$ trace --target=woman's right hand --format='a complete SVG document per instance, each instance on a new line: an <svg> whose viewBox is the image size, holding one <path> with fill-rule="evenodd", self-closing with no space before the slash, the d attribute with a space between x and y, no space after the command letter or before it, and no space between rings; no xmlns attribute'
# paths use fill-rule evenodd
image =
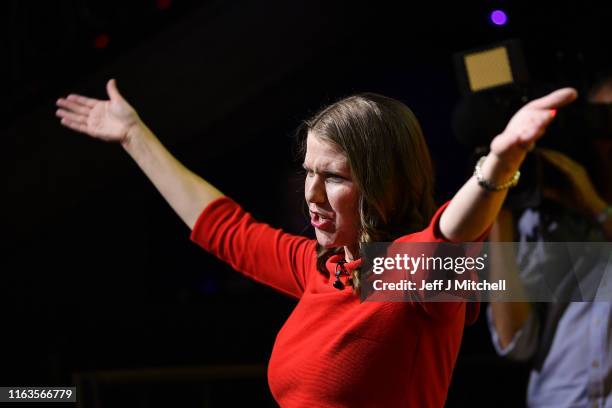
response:
<svg viewBox="0 0 612 408"><path fill-rule="evenodd" d="M110 100L100 100L73 94L57 100L58 109L56 115L61 118L62 125L72 129L106 141L123 143L127 142L132 128L141 124L140 118L135 110L121 95L117 89L115 79L110 79L107 84L107 92Z"/></svg>

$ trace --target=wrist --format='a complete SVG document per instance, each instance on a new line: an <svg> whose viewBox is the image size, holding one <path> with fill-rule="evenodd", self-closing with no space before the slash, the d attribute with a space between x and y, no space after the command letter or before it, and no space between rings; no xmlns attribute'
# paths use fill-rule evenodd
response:
<svg viewBox="0 0 612 408"><path fill-rule="evenodd" d="M603 224L607 222L612 216L612 206L605 202L606 201L601 200L598 204L591 207L591 213L593 217L599 224Z"/></svg>
<svg viewBox="0 0 612 408"><path fill-rule="evenodd" d="M594 219L595 218L604 211L608 206L609 208L609 204L607 203L602 199L598 197L591 200L590 199L589 204L587 207L590 217L591 215Z"/></svg>
<svg viewBox="0 0 612 408"><path fill-rule="evenodd" d="M482 172L485 177L496 183L502 183L513 177L520 165L515 165L509 162L509 160L505 160L501 158L494 152L490 152L482 164Z"/></svg>
<svg viewBox="0 0 612 408"><path fill-rule="evenodd" d="M491 153L487 156L483 156L476 165L474 174L480 186L489 191L502 191L515 186L518 182L521 173L516 170L517 166L510 165L493 153Z"/></svg>
<svg viewBox="0 0 612 408"><path fill-rule="evenodd" d="M142 121L138 117L127 129L125 137L121 140L121 144L124 149L128 151L132 149L146 137L147 137L146 127Z"/></svg>

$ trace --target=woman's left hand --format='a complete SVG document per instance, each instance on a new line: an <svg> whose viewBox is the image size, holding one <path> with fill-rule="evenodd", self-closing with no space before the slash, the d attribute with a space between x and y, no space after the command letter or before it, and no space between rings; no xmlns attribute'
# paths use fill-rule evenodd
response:
<svg viewBox="0 0 612 408"><path fill-rule="evenodd" d="M509 172L514 172L519 168L527 153L534 145L537 140L542 137L547 127L552 121L556 113L556 109L570 103L576 99L578 93L572 88L562 88L526 104L513 116L502 133L493 139L490 146L491 152L505 168Z"/></svg>

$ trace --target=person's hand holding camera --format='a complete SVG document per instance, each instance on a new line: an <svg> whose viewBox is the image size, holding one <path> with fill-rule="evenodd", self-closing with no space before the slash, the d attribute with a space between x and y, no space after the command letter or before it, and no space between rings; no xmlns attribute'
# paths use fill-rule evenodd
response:
<svg viewBox="0 0 612 408"><path fill-rule="evenodd" d="M606 208L606 204L595 188L589 175L584 166L569 157L565 154L555 150L544 148L538 148L536 152L549 164L561 173L567 179L566 188L560 188L551 186L546 183L543 189L543 193L544 197L559 203L568 208L572 209L590 217L594 217Z"/></svg>

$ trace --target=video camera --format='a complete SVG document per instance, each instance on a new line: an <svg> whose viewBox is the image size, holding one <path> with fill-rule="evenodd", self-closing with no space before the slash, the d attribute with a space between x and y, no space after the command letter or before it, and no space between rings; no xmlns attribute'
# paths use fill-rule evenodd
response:
<svg viewBox="0 0 612 408"><path fill-rule="evenodd" d="M536 83L529 78L520 44L516 39L484 48L459 53L455 55L455 66L462 97L456 106L453 115L453 130L458 140L472 150L474 164L480 155L487 154L491 140L503 131L506 125L516 111L529 101L544 95L559 87ZM547 135L538 141L537 147L546 147L560 151L583 164L587 163L591 144L589 138L612 138L612 104L589 104L584 96L580 96L578 100L566 107L560 109L554 121L547 130ZM537 207L541 204L543 186L563 187L567 180L561 173L536 154L528 154L521 168L521 180L518 186L510 191L506 203L510 208L519 209L530 207Z"/></svg>

